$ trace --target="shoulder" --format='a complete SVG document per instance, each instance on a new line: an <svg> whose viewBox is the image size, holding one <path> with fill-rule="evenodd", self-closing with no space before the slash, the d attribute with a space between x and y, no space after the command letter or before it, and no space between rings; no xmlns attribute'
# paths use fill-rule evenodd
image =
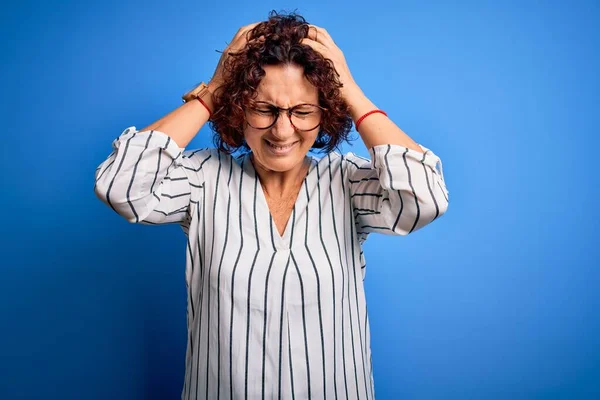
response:
<svg viewBox="0 0 600 400"><path fill-rule="evenodd" d="M351 168L352 169L371 169L371 160L368 158L360 155L353 152L340 153L334 152L330 152L332 162L339 165L345 169Z"/></svg>
<svg viewBox="0 0 600 400"><path fill-rule="evenodd" d="M205 171L209 170L218 169L220 165L225 164L230 165L230 162L234 164L239 163L235 155L232 155L213 147L204 148L189 150L185 150L182 155L188 166L197 171L201 170Z"/></svg>
<svg viewBox="0 0 600 400"><path fill-rule="evenodd" d="M318 156L312 155L310 156L314 163L318 163L320 165L329 165L333 166L335 165L346 164L349 160L353 161L359 159L368 160L360 157L351 152L342 153L335 151L330 151L332 152L316 155Z"/></svg>
<svg viewBox="0 0 600 400"><path fill-rule="evenodd" d="M371 160L365 157L356 154L352 152L340 153L342 152L332 151L323 155L319 155L319 157L311 156L313 164L317 166L320 171L329 170L334 173L339 172L343 174L347 172L353 172L356 170L371 170Z"/></svg>

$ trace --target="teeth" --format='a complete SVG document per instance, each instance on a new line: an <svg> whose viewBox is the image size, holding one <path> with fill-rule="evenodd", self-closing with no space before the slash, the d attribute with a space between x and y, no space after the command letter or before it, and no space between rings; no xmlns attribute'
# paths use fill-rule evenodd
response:
<svg viewBox="0 0 600 400"><path fill-rule="evenodd" d="M285 146L279 146L275 145L270 142L268 142L269 145L274 148L278 150L283 150L291 148L294 144L293 142L292 144Z"/></svg>

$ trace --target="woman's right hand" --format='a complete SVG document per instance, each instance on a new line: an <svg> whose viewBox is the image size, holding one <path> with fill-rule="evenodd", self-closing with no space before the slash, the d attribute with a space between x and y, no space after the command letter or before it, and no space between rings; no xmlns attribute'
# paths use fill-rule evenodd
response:
<svg viewBox="0 0 600 400"><path fill-rule="evenodd" d="M208 84L209 88L213 93L217 88L223 84L224 66L226 60L229 56L229 53L233 52L234 53L243 49L247 42L247 33L261 22L259 22L247 25L240 28L232 40L223 51L220 58L212 78Z"/></svg>

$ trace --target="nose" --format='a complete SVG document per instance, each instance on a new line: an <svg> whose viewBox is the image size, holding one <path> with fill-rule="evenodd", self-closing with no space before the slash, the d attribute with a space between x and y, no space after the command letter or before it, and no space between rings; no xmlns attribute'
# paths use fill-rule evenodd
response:
<svg viewBox="0 0 600 400"><path fill-rule="evenodd" d="M276 122L271 129L273 136L283 140L287 139L295 134L295 129L291 122L287 112L282 109L278 118Z"/></svg>

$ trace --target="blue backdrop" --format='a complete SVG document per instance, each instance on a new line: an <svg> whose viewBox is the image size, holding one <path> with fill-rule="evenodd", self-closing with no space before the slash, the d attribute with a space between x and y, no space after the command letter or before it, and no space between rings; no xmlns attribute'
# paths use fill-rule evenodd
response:
<svg viewBox="0 0 600 400"><path fill-rule="evenodd" d="M367 269L366 286L371 322L375 386L378 399L600 399L600 324L598 220L598 178L595 156L599 143L600 8L597 2L362 2L286 1L242 2L163 1L23 2L3 5L0 21L2 89L2 257L0 272L0 399L178 399L183 385L185 346L185 236L178 226L153 227L129 224L94 196L94 169L110 154L112 140L128 125L144 126L180 105L180 95L190 86L211 76L220 53L240 26L265 19L270 10L297 10L311 23L325 27L344 52L353 75L366 94L409 135L441 156L450 196L449 212L430 226L407 237L371 236L366 244ZM211 133L206 126L187 148L209 146ZM368 155L360 139L343 150Z"/></svg>

